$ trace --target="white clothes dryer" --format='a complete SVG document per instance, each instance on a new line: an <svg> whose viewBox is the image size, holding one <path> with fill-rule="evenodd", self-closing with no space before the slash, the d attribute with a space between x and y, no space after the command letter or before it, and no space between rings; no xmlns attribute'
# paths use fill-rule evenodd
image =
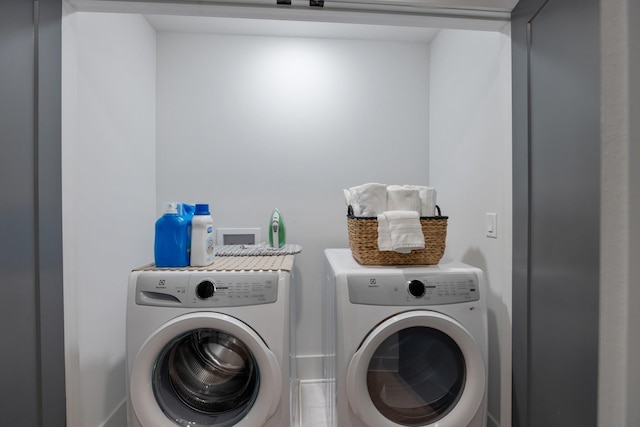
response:
<svg viewBox="0 0 640 427"><path fill-rule="evenodd" d="M293 422L296 397L290 322L291 277L289 271L216 271L199 268L178 270L150 269L135 271L130 274L129 283L127 321L127 380L128 396L127 415L129 427L260 427L289 427Z"/></svg>
<svg viewBox="0 0 640 427"><path fill-rule="evenodd" d="M327 382L328 418L332 426L344 427L485 427L487 415L487 317L484 274L481 270L461 263L444 264L432 266L363 266L354 261L349 249L327 249L325 253L327 264L327 293L324 341L325 345L325 376L336 380Z"/></svg>

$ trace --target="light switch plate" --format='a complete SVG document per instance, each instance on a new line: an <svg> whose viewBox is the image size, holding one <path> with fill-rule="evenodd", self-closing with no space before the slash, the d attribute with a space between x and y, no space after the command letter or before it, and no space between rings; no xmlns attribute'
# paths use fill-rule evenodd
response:
<svg viewBox="0 0 640 427"><path fill-rule="evenodd" d="M497 214L495 213L486 213L486 236L492 238L497 238Z"/></svg>

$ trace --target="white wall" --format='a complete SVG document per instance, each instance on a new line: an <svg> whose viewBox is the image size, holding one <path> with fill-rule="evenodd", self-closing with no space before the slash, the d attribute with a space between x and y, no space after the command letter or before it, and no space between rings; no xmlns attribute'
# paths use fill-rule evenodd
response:
<svg viewBox="0 0 640 427"><path fill-rule="evenodd" d="M428 91L429 49L426 43L271 37L254 37L158 33L157 203L171 200L210 203L216 227L261 227L266 239L268 219L273 208L278 207L285 219L288 242L302 244L303 251L296 259L301 281L297 301L297 351L302 356L300 373L302 377L321 377L321 288L323 284L323 250L328 247L347 247L346 211L342 189L368 182L428 184Z"/></svg>
<svg viewBox="0 0 640 427"><path fill-rule="evenodd" d="M431 44L430 113L430 158L429 177L431 184L438 189L438 201L445 215L449 216L446 252L444 258L460 260L483 269L488 282L489 340L489 425L511 426L511 203L511 65L509 27L502 33L443 30ZM485 237L485 215L488 211L498 214L497 239Z"/></svg>
<svg viewBox="0 0 640 427"><path fill-rule="evenodd" d="M125 394L125 325L127 277L131 269L150 261L149 242L153 241L153 225L155 218L155 33L141 16L113 14L74 14L66 4L63 22L62 147L64 291L65 295L65 331L68 427L89 427L102 425L117 410L121 415Z"/></svg>

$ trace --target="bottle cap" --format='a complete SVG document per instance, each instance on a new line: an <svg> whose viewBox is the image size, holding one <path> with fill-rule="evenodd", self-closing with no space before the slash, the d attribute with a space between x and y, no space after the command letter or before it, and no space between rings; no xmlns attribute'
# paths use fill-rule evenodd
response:
<svg viewBox="0 0 640 427"><path fill-rule="evenodd" d="M167 202L164 206L164 213L173 214L177 214L178 212L178 203L176 202Z"/></svg>
<svg viewBox="0 0 640 427"><path fill-rule="evenodd" d="M210 215L209 206L208 204L196 204L195 211L195 215Z"/></svg>

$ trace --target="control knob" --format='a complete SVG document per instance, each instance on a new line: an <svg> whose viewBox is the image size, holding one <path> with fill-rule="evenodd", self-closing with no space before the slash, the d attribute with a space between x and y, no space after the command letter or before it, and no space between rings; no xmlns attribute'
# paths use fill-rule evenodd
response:
<svg viewBox="0 0 640 427"><path fill-rule="evenodd" d="M213 282L209 280L204 280L198 284L196 288L196 295L201 299L207 299L211 297L215 292L215 286Z"/></svg>
<svg viewBox="0 0 640 427"><path fill-rule="evenodd" d="M407 283L407 289L410 295L417 298L424 296L426 289L425 285L422 281L418 280L412 280Z"/></svg>

